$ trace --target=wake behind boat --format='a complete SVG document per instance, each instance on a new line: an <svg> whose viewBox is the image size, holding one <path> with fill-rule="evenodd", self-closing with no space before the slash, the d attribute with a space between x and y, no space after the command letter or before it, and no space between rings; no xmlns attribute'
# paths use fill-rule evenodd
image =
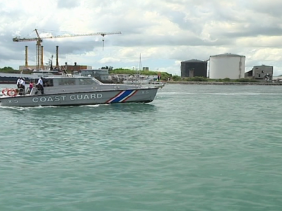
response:
<svg viewBox="0 0 282 211"><path fill-rule="evenodd" d="M106 104L117 103L148 103L153 101L158 91L158 87L152 87L139 85L119 84L105 84L92 77L88 77L76 75L47 75L44 79L44 95L36 86L27 94L25 89L22 93L17 89L6 89L2 90L2 96L0 96L0 102L1 106L14 106L23 107L46 106L63 106ZM39 80L34 78L33 81Z"/></svg>

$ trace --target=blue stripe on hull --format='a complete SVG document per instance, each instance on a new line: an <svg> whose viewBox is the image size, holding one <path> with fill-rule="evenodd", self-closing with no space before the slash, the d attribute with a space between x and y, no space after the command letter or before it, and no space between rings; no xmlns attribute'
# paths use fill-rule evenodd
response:
<svg viewBox="0 0 282 211"><path fill-rule="evenodd" d="M119 102L128 96L133 92L135 91L133 90L126 90L124 93L112 101L111 102L111 103L115 103Z"/></svg>

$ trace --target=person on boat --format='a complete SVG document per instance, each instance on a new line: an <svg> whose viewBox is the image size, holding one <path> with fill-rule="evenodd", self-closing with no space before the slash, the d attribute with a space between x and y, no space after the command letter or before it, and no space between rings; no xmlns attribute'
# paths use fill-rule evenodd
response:
<svg viewBox="0 0 282 211"><path fill-rule="evenodd" d="M18 90L20 87L20 82L21 78L18 78L16 83Z"/></svg>
<svg viewBox="0 0 282 211"><path fill-rule="evenodd" d="M33 87L33 82L31 80L29 84L29 89L31 90Z"/></svg>
<svg viewBox="0 0 282 211"><path fill-rule="evenodd" d="M41 94L44 94L43 79L44 78L40 77L36 85L36 88L37 86L38 90L41 90Z"/></svg>
<svg viewBox="0 0 282 211"><path fill-rule="evenodd" d="M31 93L32 88L33 90L33 86L34 86L32 81L30 81L29 86L29 93Z"/></svg>
<svg viewBox="0 0 282 211"><path fill-rule="evenodd" d="M24 78L21 78L19 82L19 94L21 95L25 94L25 82Z"/></svg>

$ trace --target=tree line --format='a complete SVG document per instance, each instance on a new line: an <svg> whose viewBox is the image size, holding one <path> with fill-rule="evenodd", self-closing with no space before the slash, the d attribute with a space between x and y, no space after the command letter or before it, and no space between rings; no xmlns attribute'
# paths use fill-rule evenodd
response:
<svg viewBox="0 0 282 211"><path fill-rule="evenodd" d="M133 75L137 74L144 75L160 75L162 81L163 80L170 80L174 78L177 80L181 77L178 78L178 76L173 76L173 75L166 72L153 71L145 70L135 71L137 70L119 68L114 69L111 67L112 68L105 67L103 68L102 66L102 69L107 68L105 69L109 69L109 74L126 74ZM15 70L11 67L7 66L9 67L6 67L0 68L0 72L5 73L19 73L19 70Z"/></svg>
<svg viewBox="0 0 282 211"><path fill-rule="evenodd" d="M7 66L9 67L4 66L6 67L0 68L0 72L5 73L19 73L19 70L15 70L11 67Z"/></svg>
<svg viewBox="0 0 282 211"><path fill-rule="evenodd" d="M163 80L167 80L172 78L173 77L172 74L170 74L166 72L153 71L145 70L134 70L128 69L118 68L116 69L109 69L109 73L112 74L126 74L133 75L137 74L144 75L160 75L162 81Z"/></svg>

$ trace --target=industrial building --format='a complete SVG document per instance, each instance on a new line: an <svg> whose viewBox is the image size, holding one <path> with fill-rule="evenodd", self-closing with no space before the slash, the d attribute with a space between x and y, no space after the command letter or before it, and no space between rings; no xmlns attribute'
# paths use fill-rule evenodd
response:
<svg viewBox="0 0 282 211"><path fill-rule="evenodd" d="M273 74L273 66L261 65L259 66L255 66L249 71L245 73L245 77L251 78L259 80L272 80Z"/></svg>
<svg viewBox="0 0 282 211"><path fill-rule="evenodd" d="M237 79L244 78L245 76L245 56L228 53L224 53L226 54L222 54L210 56L209 63L209 78L214 79L225 79L223 78Z"/></svg>
<svg viewBox="0 0 282 211"><path fill-rule="evenodd" d="M77 64L71 65L66 64L64 65L63 65L56 67L54 65L53 69L66 70L68 72L78 71L84 69L92 69L92 67L91 66L83 65L75 65ZM36 70L37 66L35 65L29 65L28 68L25 66L19 66L19 70ZM50 65L44 65L42 70L48 70L50 69Z"/></svg>
<svg viewBox="0 0 282 211"><path fill-rule="evenodd" d="M41 58L40 69L44 70L52 68L51 67L51 66L56 69L65 70L68 72L73 71L78 71L82 69L92 69L92 67L85 65L77 65L76 61L75 63L74 61L74 65L68 65L66 61L64 65L59 65L59 61L58 59L59 53L58 55L59 46L56 46L56 60L54 65L52 59L53 59L53 55L52 57L46 65L43 64L43 46L40 47L42 48L41 55L42 53ZM19 70L27 70L25 69L34 70L38 70L38 65L29 65L28 62L28 46L25 46L25 65L19 66Z"/></svg>
<svg viewBox="0 0 282 211"><path fill-rule="evenodd" d="M102 42L103 40L103 45L104 47L104 36L110 34L121 34L121 32L114 32L106 33L102 32L85 34L81 34L65 35L49 36L41 37L37 29L33 30L36 32L37 37L33 38L24 38L18 37L18 36L13 38L13 42L21 42L32 41L36 41L36 68L37 70L42 69L44 69L43 56L43 51L44 53L43 46L40 46L44 39L64 38L69 37L88 36L100 35L103 37ZM28 48L26 45L25 60L25 67L28 68L28 64L27 57L28 59L28 54L27 50ZM57 45L56 54L58 56L58 47ZM60 67L59 66L56 62L56 67ZM56 59L58 62L58 58L57 56Z"/></svg>
<svg viewBox="0 0 282 211"><path fill-rule="evenodd" d="M181 62L181 77L196 77L194 76L203 77L207 77L207 61L203 61L194 59L190 60L184 61Z"/></svg>

